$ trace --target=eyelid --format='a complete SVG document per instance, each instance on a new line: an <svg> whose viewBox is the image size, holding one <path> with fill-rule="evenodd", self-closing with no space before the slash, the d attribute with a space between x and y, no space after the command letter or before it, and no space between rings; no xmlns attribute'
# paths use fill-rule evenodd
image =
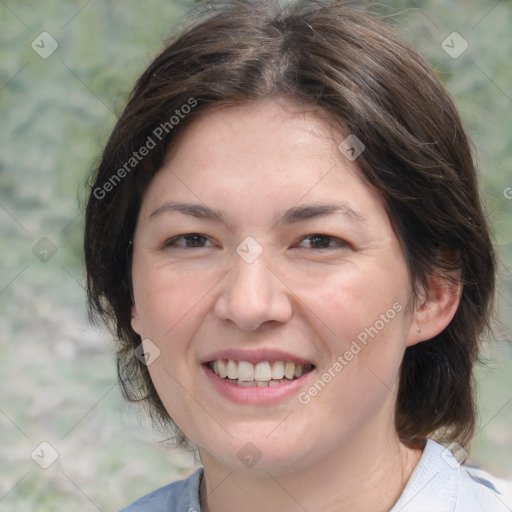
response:
<svg viewBox="0 0 512 512"><path fill-rule="evenodd" d="M314 233L307 235L300 238L293 244L295 245L307 239L315 237L320 237L324 238L329 239L336 242L335 246L316 248L316 250L324 250L335 249L343 247L349 246L349 243L342 239L338 237L332 235L328 235L323 233ZM301 247L304 248L309 248L307 247ZM314 247L310 249L315 249Z"/></svg>
<svg viewBox="0 0 512 512"><path fill-rule="evenodd" d="M161 246L162 249L166 249L170 248L177 249L189 249L206 248L204 247L190 247L179 245L172 243L181 239L185 239L185 237L198 236L207 239L205 243L209 242L213 244L209 236L196 232L188 232L173 236L165 240Z"/></svg>
<svg viewBox="0 0 512 512"><path fill-rule="evenodd" d="M185 249L183 250L192 249L200 249L214 246L214 244L209 236L202 233L194 232L188 232L173 236L164 241L162 245L162 249ZM332 246L315 248L316 247L300 247L298 248L311 249L317 251L323 251L341 248L349 246L348 242L335 236L322 233L311 233L301 237L292 244L295 246L306 240L316 237L327 239L331 242L334 241L336 245ZM192 237L193 236L197 236L205 239L205 243L210 243L210 246L202 246L190 247L175 244L175 242L181 239L184 240L188 237Z"/></svg>

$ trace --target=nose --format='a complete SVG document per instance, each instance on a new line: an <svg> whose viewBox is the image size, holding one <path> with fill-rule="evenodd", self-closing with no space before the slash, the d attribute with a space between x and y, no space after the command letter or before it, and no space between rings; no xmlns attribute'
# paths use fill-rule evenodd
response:
<svg viewBox="0 0 512 512"><path fill-rule="evenodd" d="M223 281L223 287L215 303L214 312L218 319L233 321L241 330L252 331L259 329L263 324L276 322L283 323L290 319L292 315L292 306L288 288L267 265L262 255L255 262L248 263L239 257L235 258L234 266Z"/></svg>

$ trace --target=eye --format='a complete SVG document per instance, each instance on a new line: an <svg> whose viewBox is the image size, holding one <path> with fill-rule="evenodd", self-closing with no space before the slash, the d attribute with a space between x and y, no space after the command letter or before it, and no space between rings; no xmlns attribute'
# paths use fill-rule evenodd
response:
<svg viewBox="0 0 512 512"><path fill-rule="evenodd" d="M176 236L168 240L163 244L163 248L200 248L205 247L205 242L209 242L208 237L199 233L189 233L177 236Z"/></svg>
<svg viewBox="0 0 512 512"><path fill-rule="evenodd" d="M313 234L306 237L302 238L299 244L305 241L308 241L309 247L316 249L331 249L339 247L344 247L348 245L346 242L338 238L327 235L321 234Z"/></svg>

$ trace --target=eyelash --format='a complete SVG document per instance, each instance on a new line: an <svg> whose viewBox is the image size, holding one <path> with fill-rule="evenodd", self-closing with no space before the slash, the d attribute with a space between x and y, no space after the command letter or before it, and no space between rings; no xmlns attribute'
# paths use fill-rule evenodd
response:
<svg viewBox="0 0 512 512"><path fill-rule="evenodd" d="M204 248L203 246L199 246L191 247L185 246L185 247L176 245L176 242L181 239L184 239L185 241L191 237L202 237L200 238L207 241L208 237L199 233L188 233L182 235L176 236L168 240L163 244L163 248L173 249L176 248L181 249ZM347 242L335 237L328 235L317 233L301 237L300 241L316 238L328 239L332 241L335 241L337 245L334 247L321 247L316 249L333 249L348 246ZM313 249L313 247L309 247Z"/></svg>

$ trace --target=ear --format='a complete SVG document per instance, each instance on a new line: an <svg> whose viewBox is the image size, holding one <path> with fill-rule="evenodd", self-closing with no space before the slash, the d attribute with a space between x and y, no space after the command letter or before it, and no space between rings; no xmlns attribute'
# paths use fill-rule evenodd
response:
<svg viewBox="0 0 512 512"><path fill-rule="evenodd" d="M434 337L443 331L449 324L453 318L457 310L460 300L462 289L460 271L453 271L448 275L455 279L454 283L446 278L430 275L428 279L428 289L423 291L414 312L414 318L411 325L406 345L410 346Z"/></svg>
<svg viewBox="0 0 512 512"><path fill-rule="evenodd" d="M133 307L132 305L131 320L131 324L132 328L137 334L141 335L141 332L140 317L138 313L135 304Z"/></svg>

